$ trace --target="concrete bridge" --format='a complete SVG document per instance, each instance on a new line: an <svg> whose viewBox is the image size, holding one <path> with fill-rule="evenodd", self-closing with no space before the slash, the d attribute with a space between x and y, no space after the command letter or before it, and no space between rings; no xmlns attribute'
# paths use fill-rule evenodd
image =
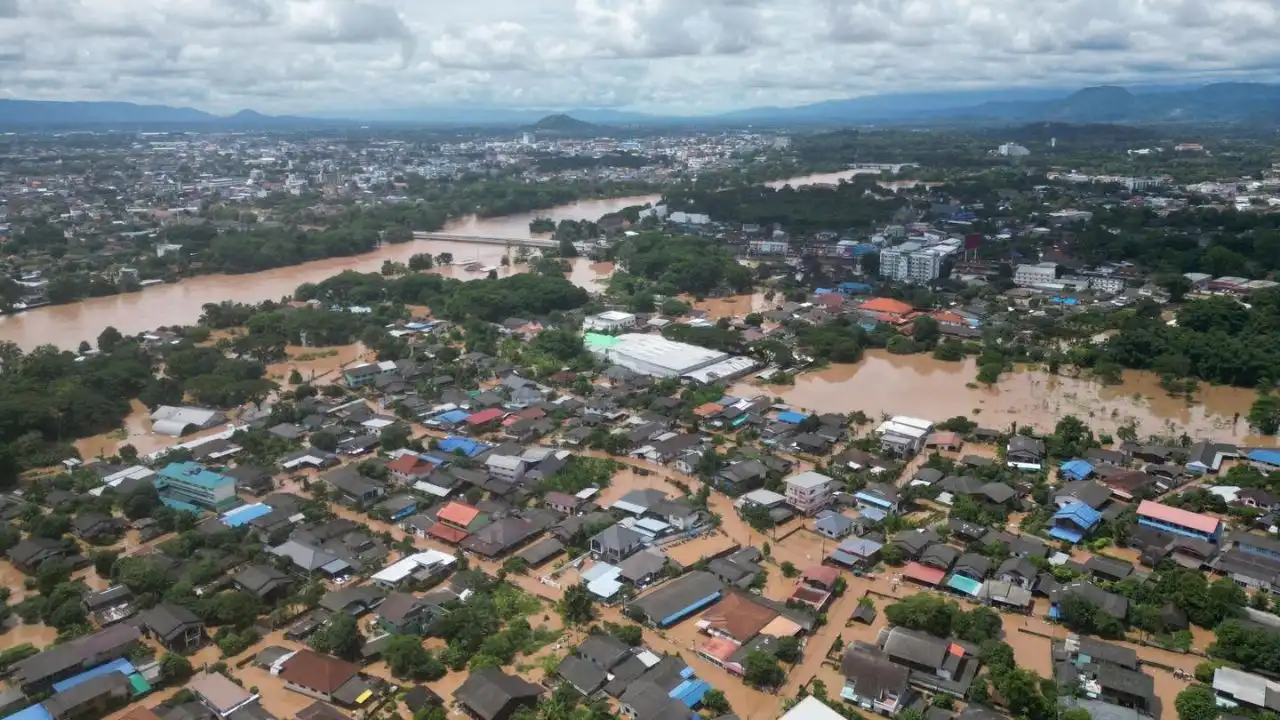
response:
<svg viewBox="0 0 1280 720"><path fill-rule="evenodd" d="M435 232L426 232L416 231L412 234L415 240L438 241L478 244L512 246L520 246L534 248L550 248L559 246L556 241L548 239L520 238L508 238L464 235Z"/></svg>

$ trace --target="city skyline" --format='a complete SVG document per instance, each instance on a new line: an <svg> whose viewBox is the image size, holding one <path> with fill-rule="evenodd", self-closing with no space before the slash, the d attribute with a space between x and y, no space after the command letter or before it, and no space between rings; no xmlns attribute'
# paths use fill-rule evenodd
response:
<svg viewBox="0 0 1280 720"><path fill-rule="evenodd" d="M878 94L1037 87L1074 88L1105 83L1155 84L1274 79L1275 53L1267 40L1280 19L1280 10L1264 0L1240 0L1211 10L1206 0L1121 5L1075 0L1044 7L1004 0L906 0L704 0L549 0L533 3L498 0L438 5L395 0L86 0L0 0L0 98L41 100L110 100L190 106L223 114L249 107L266 113L334 115L355 109L424 107L527 108L616 108L663 114L698 115L762 106L784 106Z"/></svg>

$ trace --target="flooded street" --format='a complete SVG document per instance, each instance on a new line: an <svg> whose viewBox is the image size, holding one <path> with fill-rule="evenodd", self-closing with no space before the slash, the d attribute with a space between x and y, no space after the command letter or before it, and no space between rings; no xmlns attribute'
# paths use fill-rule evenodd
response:
<svg viewBox="0 0 1280 720"><path fill-rule="evenodd" d="M1122 385L1106 385L1087 379L1066 377L1022 369L1002 376L998 384L990 388L976 384L977 367L973 359L955 363L938 361L927 355L895 355L872 349L859 364L839 364L797 376L794 386L758 386L742 382L730 391L742 396L767 392L798 408L822 412L849 412L859 409L874 418L882 413L921 416L938 421L962 414L984 427L1006 429L1013 423L1030 424L1042 431L1051 431L1061 415L1075 414L1097 431L1108 432L1134 421L1140 434L1207 436L1252 445L1276 445L1276 438L1252 435L1244 419L1233 423L1234 416L1246 417L1254 397L1253 390L1202 384L1193 403L1168 396L1153 373L1126 371Z"/></svg>

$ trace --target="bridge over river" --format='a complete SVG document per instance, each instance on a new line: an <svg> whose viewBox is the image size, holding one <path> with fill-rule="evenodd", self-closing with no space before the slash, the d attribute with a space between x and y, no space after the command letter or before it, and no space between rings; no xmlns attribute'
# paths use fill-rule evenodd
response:
<svg viewBox="0 0 1280 720"><path fill-rule="evenodd" d="M550 248L559 246L556 241L548 239L501 237L496 237L452 234L448 233L414 231L413 236L415 240L439 241L520 247L519 246L534 248Z"/></svg>

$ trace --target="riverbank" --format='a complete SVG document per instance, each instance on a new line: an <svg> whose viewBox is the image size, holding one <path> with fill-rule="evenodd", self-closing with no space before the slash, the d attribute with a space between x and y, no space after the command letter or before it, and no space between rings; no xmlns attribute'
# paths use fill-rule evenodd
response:
<svg viewBox="0 0 1280 720"><path fill-rule="evenodd" d="M780 386L739 383L730 390L736 395L770 394L795 407L818 412L850 412L857 409L876 419L882 414L916 415L938 419L964 415L984 427L1000 429L1031 424L1042 432L1051 432L1059 418L1073 413L1098 432L1114 433L1117 428L1133 422L1140 437L1148 435L1207 437L1254 446L1276 446L1277 437L1252 434L1245 419L1256 394L1254 390L1202 384L1191 402L1169 396L1154 373L1125 370L1121 384L1107 385L1091 379L1061 376L1023 367L1002 375L1000 381L989 388L976 383L977 367L973 357L960 362L943 362L926 355L894 355L882 350L870 350L859 363L833 365L821 370L796 375L794 385Z"/></svg>

